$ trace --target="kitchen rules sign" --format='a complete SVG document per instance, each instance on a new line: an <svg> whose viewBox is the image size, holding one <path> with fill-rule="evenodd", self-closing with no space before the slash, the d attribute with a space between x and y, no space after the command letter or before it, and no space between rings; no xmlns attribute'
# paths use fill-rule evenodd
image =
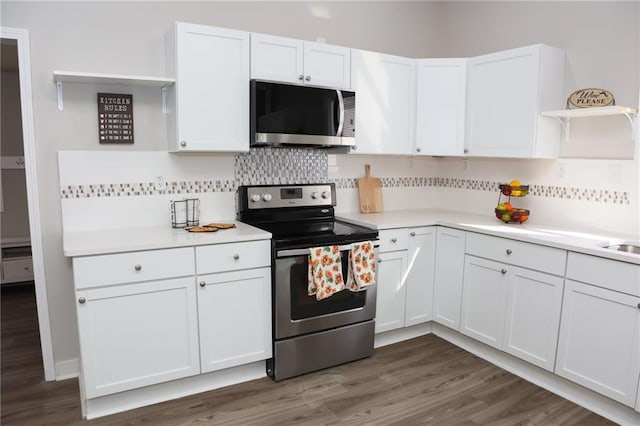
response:
<svg viewBox="0 0 640 426"><path fill-rule="evenodd" d="M119 94L97 93L98 111L98 119L99 143L134 143L133 124L133 106L132 95L128 94Z"/></svg>

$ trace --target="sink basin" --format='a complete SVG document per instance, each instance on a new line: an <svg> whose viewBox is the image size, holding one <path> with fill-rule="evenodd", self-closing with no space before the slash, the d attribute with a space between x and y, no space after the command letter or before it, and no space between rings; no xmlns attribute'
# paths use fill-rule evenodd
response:
<svg viewBox="0 0 640 426"><path fill-rule="evenodd" d="M629 253L640 254L640 245L636 244L622 243L623 244L618 244L606 246L604 247L606 248L614 250L621 251Z"/></svg>

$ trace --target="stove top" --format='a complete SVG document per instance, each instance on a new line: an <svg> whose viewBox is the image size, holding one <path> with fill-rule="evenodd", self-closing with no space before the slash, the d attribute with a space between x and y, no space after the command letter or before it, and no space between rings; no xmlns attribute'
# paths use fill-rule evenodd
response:
<svg viewBox="0 0 640 426"><path fill-rule="evenodd" d="M341 245L359 241L376 240L378 235L377 230L348 223L335 219L334 207L336 203L335 184L302 184L300 185L282 185L240 186L239 191L239 207L238 220L272 233L274 244L277 248L285 247L289 248L312 247L337 244Z"/></svg>

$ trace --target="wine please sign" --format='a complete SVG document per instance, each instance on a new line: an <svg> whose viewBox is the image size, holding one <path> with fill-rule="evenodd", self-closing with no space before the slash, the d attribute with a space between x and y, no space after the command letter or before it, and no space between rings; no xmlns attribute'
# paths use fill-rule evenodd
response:
<svg viewBox="0 0 640 426"><path fill-rule="evenodd" d="M599 107L615 105L615 101L613 95L607 90L595 88L587 88L585 89L581 89L574 92L569 96L567 103L569 108L580 108Z"/></svg>

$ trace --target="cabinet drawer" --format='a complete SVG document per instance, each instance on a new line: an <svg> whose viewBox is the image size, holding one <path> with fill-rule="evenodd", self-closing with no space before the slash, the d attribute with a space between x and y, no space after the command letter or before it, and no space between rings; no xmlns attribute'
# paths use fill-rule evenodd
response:
<svg viewBox="0 0 640 426"><path fill-rule="evenodd" d="M271 251L270 240L259 240L261 241L221 244L196 247L196 262L198 274L211 273L269 266L271 265Z"/></svg>
<svg viewBox="0 0 640 426"><path fill-rule="evenodd" d="M567 278L635 296L640 296L640 265L639 265L578 253L570 252L568 256L567 267Z"/></svg>
<svg viewBox="0 0 640 426"><path fill-rule="evenodd" d="M164 279L191 275L195 274L193 247L160 250L133 252L105 255L82 257L73 258L74 281L77 289L124 283Z"/></svg>
<svg viewBox="0 0 640 426"><path fill-rule="evenodd" d="M406 250L408 247L408 228L398 228L394 229L383 230L379 231L379 238L380 244L379 251L380 253L399 250Z"/></svg>
<svg viewBox="0 0 640 426"><path fill-rule="evenodd" d="M566 252L563 250L540 245L474 233L467 233L466 248L466 253L476 256L486 258L527 268L550 273L557 275L564 275L566 262Z"/></svg>
<svg viewBox="0 0 640 426"><path fill-rule="evenodd" d="M3 269L3 280L10 282L15 282L23 280L28 281L33 279L32 257L24 257L24 258L4 259L2 263Z"/></svg>

